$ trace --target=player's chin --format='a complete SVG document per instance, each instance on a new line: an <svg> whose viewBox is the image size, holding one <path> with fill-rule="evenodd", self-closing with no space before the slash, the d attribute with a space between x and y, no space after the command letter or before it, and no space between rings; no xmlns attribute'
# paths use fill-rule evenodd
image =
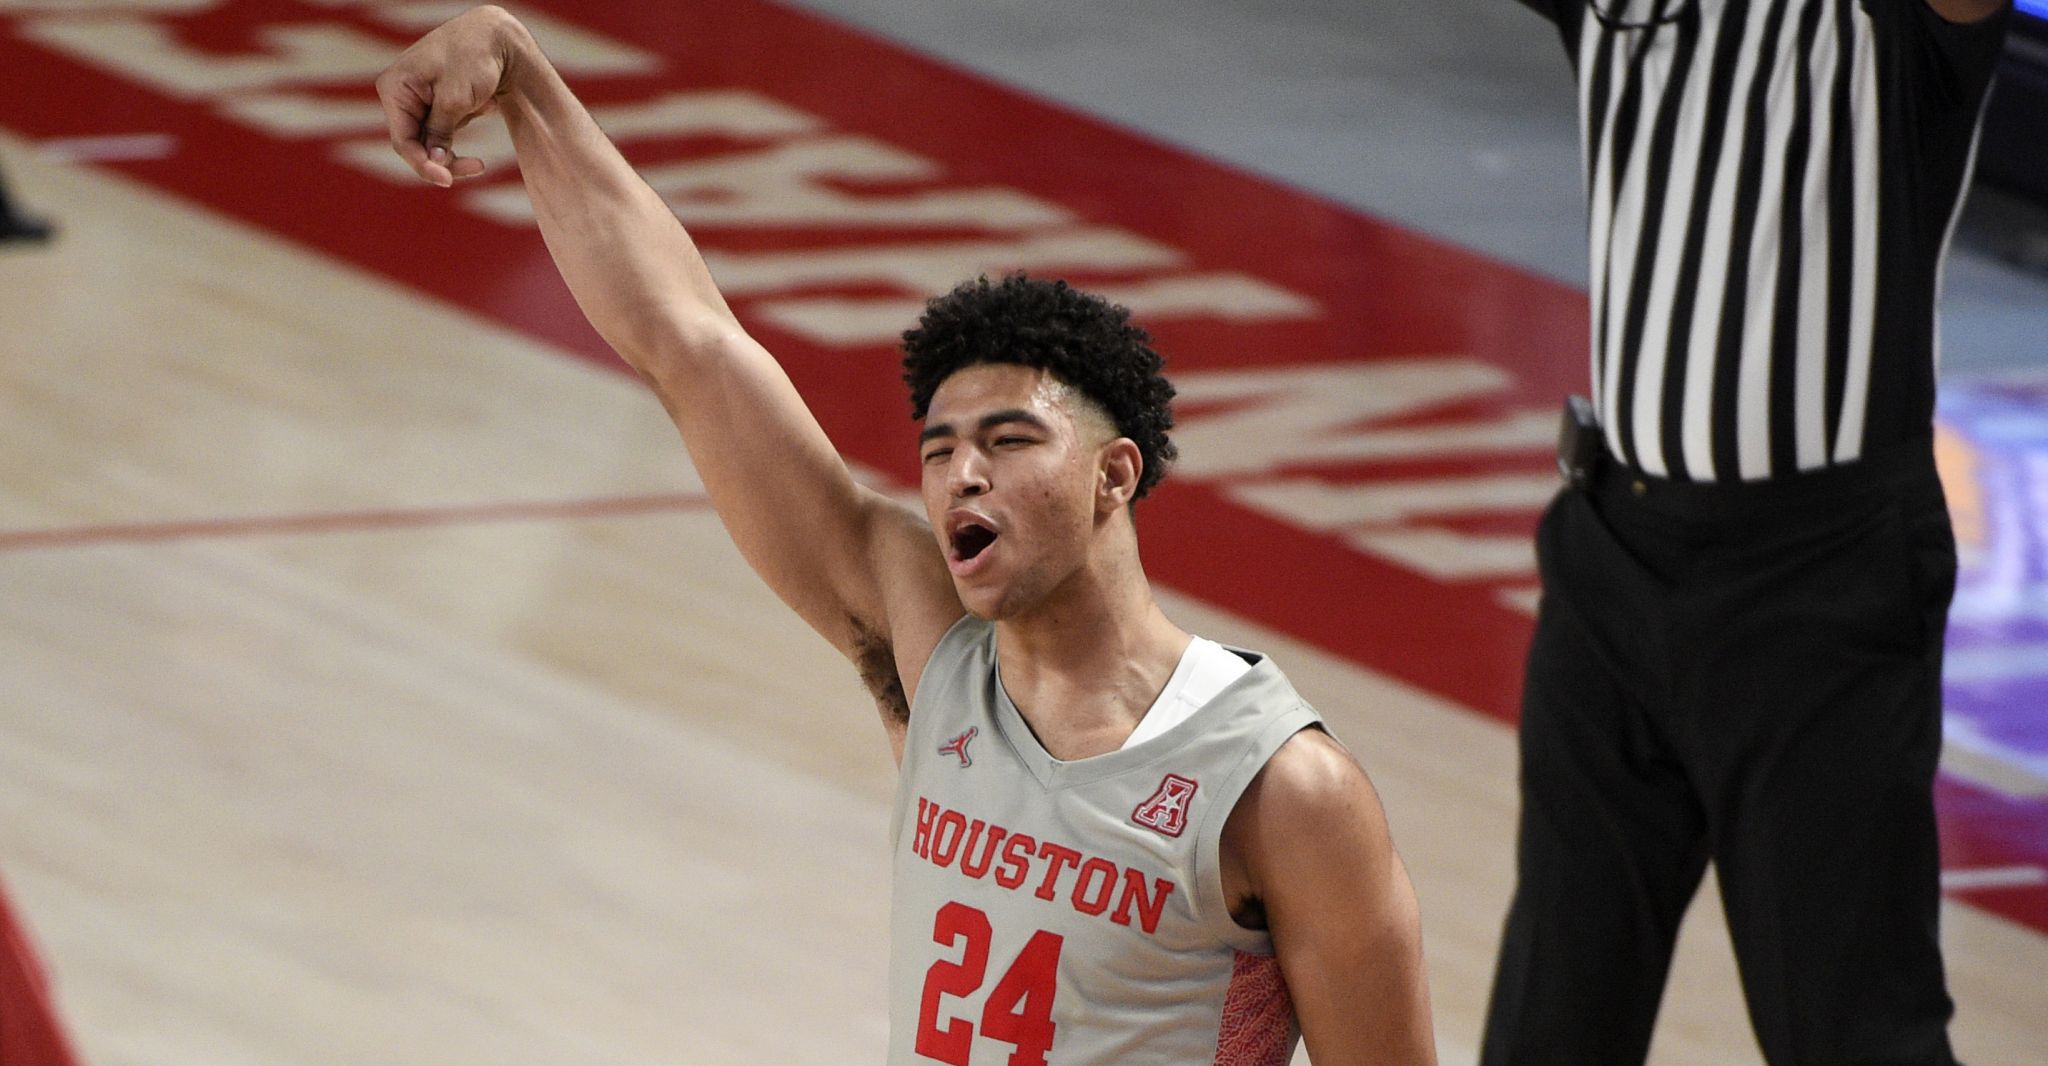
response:
<svg viewBox="0 0 2048 1066"><path fill-rule="evenodd" d="M1016 614L1015 605L1016 599L1008 586L982 580L964 581L956 577L954 582L956 593L961 603L969 613L984 621L997 622Z"/></svg>
<svg viewBox="0 0 2048 1066"><path fill-rule="evenodd" d="M956 587L960 602L968 613L983 621L992 622L1001 621L1005 614L1002 598L989 596L986 590L974 590L964 589Z"/></svg>

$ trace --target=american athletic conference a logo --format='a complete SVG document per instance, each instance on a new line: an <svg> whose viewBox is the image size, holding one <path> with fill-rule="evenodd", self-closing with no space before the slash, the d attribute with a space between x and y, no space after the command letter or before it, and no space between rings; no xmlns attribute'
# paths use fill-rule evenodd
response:
<svg viewBox="0 0 2048 1066"><path fill-rule="evenodd" d="M1169 773L1164 778L1156 791L1135 809L1131 817L1132 821L1169 837L1180 837L1186 826L1189 804L1198 787L1196 780Z"/></svg>

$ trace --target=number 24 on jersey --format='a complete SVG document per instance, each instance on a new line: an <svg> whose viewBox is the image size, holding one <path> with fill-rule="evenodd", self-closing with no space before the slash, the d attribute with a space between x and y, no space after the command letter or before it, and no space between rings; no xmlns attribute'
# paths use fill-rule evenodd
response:
<svg viewBox="0 0 2048 1066"><path fill-rule="evenodd" d="M958 962L941 959L928 969L922 996L915 1045L917 1055L955 1066L969 1066L976 1028L967 1018L953 1018L940 1025L940 996L971 997L987 980L992 928L985 911L954 901L941 908L936 915L933 940L943 946L965 945ZM1037 930L988 995L979 1023L979 1035L1016 1046L1006 1066L1046 1066L1056 1029L1052 1014L1062 936Z"/></svg>

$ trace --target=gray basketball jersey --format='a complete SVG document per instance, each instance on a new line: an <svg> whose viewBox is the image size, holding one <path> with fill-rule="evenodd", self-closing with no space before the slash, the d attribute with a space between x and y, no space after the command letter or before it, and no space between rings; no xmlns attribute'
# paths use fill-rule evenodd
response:
<svg viewBox="0 0 2048 1066"><path fill-rule="evenodd" d="M1266 657L1239 651L1255 667L1167 733L1119 751L1067 763L1048 756L998 683L994 625L969 616L953 627L936 647L919 685L910 716L892 826L893 859L890 1063L1023 1066L1138 1064L1285 1066L1300 1035L1268 936L1235 924L1224 897L1218 856L1223 823L1249 782L1287 738L1320 720Z"/></svg>

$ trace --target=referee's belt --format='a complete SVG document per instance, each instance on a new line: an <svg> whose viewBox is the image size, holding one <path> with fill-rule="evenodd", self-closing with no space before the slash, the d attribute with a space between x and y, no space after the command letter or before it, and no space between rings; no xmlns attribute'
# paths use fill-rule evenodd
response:
<svg viewBox="0 0 2048 1066"><path fill-rule="evenodd" d="M1901 441L1852 462L1751 481L1692 481L1657 476L1620 461L1608 448L1593 405L1583 396L1571 396L1566 400L1557 448L1558 469L1569 485L1602 498L1633 499L1653 508L1680 514L1723 514L1759 509L1833 504L1927 485L1935 476L1932 433Z"/></svg>

